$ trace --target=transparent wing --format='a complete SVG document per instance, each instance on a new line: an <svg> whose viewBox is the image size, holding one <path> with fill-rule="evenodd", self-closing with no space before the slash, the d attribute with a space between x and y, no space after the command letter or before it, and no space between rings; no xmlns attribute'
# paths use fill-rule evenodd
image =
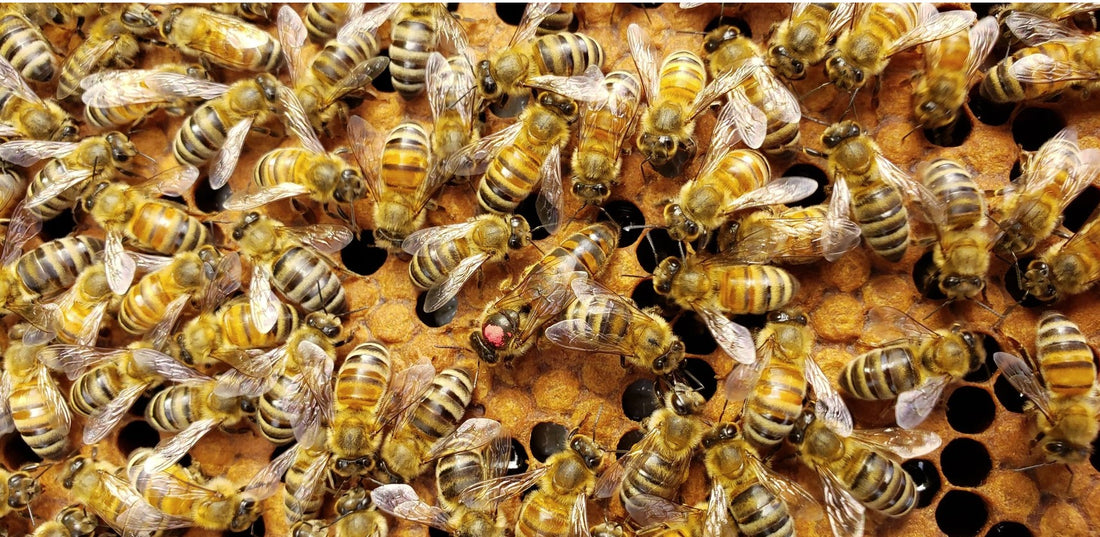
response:
<svg viewBox="0 0 1100 537"><path fill-rule="evenodd" d="M790 512L797 512L801 514L810 508L819 507L819 503L808 491L795 481L771 469L754 454L746 451L743 458L754 473L758 476L760 483L786 504Z"/></svg>
<svg viewBox="0 0 1100 537"><path fill-rule="evenodd" d="M144 463L144 471L154 473L159 473L168 469L178 462L202 438L220 424L219 420L207 418L193 422L173 437L162 441L156 446Z"/></svg>
<svg viewBox="0 0 1100 537"><path fill-rule="evenodd" d="M688 118L694 118L709 107L711 103L723 95L727 94L735 88L742 85L748 78L754 76L757 71L767 68L760 57L754 57L744 62L738 69L724 73L715 78L697 94L688 113Z"/></svg>
<svg viewBox="0 0 1100 537"><path fill-rule="evenodd" d="M76 142L62 142L42 140L14 140L0 144L0 159L18 166L27 167L43 159L61 157L72 153L80 144ZM56 192L54 196L60 193Z"/></svg>
<svg viewBox="0 0 1100 537"><path fill-rule="evenodd" d="M566 319L548 326L545 331L545 336L554 343L570 349L633 355L635 350L624 344L623 338L604 333L581 319ZM607 288L595 280L587 278L579 278L571 282L572 291L577 300L587 304L585 310L588 316L622 315L623 308L628 311L630 316L646 316L647 314L638 309L633 303Z"/></svg>
<svg viewBox="0 0 1100 537"><path fill-rule="evenodd" d="M258 471L242 490L250 492L252 497L259 501L269 498L278 491L278 487L283 476L293 463L297 455L296 449L290 449L281 454Z"/></svg>
<svg viewBox="0 0 1100 537"><path fill-rule="evenodd" d="M63 172L54 177L57 181L52 181L34 195L25 199L24 203L24 207L29 209L40 206L55 199L67 190L81 183L93 175L93 170L86 168L69 168L62 164L61 168Z"/></svg>
<svg viewBox="0 0 1100 537"><path fill-rule="evenodd" d="M116 295L124 295L129 288L136 271L136 263L124 250L121 237L118 233L108 232L106 236L104 252L105 270L109 286Z"/></svg>
<svg viewBox="0 0 1100 537"><path fill-rule="evenodd" d="M221 258L215 268L214 275L204 291L200 306L202 311L213 311L240 287L242 271L239 252L231 252Z"/></svg>
<svg viewBox="0 0 1100 537"><path fill-rule="evenodd" d="M1028 364L1022 359L1014 355L1003 352L996 352L993 356L994 360L1002 375L1014 388L1022 393L1038 407L1040 411L1049 416L1051 403L1049 394Z"/></svg>
<svg viewBox="0 0 1100 537"><path fill-rule="evenodd" d="M923 456L939 448L943 440L935 433L930 431L913 429L887 428L883 429L855 429L850 437L873 448L886 451L904 459L914 458Z"/></svg>
<svg viewBox="0 0 1100 537"><path fill-rule="evenodd" d="M82 43L73 54L70 54L61 68L63 72L82 73L90 73L100 61L116 44L117 40L110 38L97 40L93 38ZM57 99L64 99L76 93L76 88L70 88L59 83L55 94Z"/></svg>
<svg viewBox="0 0 1100 537"><path fill-rule="evenodd" d="M438 120L446 110L447 96L451 93L451 89L447 83L453 80L450 71L450 66L445 57L438 52L432 51L428 58L425 71L426 91L427 99L434 119Z"/></svg>
<svg viewBox="0 0 1100 537"><path fill-rule="evenodd" d="M829 379L812 357L806 356L804 360L804 369L807 381L812 387L817 400L815 412L832 430L843 436L850 436L853 426L853 419L841 396L831 385Z"/></svg>
<svg viewBox="0 0 1100 537"><path fill-rule="evenodd" d="M331 457L326 454L315 458L307 467L301 478L301 483L292 495L294 499L301 503L307 502L316 496L318 492L325 484L325 477Z"/></svg>
<svg viewBox="0 0 1100 537"><path fill-rule="evenodd" d="M966 81L971 80L993 49L999 36L999 27L997 21L994 17L985 17L978 21L969 31L969 41L970 49L965 63Z"/></svg>
<svg viewBox="0 0 1100 537"><path fill-rule="evenodd" d="M733 359L743 364L748 364L756 361L755 345L750 331L742 325L735 323L718 311L707 308L697 308L697 312L704 320L721 348Z"/></svg>
<svg viewBox="0 0 1100 537"><path fill-rule="evenodd" d="M745 93L744 88L738 86L728 95L729 101L726 105L735 111L732 115L740 139L749 148L758 149L763 143L766 136L768 119L764 112L754 106Z"/></svg>
<svg viewBox="0 0 1100 537"><path fill-rule="evenodd" d="M832 262L840 258L844 253L858 245L862 229L851 219L851 196L847 184L843 179L833 183L833 190L826 214L825 228L822 235L822 249L826 260Z"/></svg>
<svg viewBox="0 0 1100 537"><path fill-rule="evenodd" d="M485 418L472 418L464 421L450 434L440 439L434 443L426 456L425 461L435 460L448 455L465 451L477 450L487 445L501 434L502 426L498 421Z"/></svg>
<svg viewBox="0 0 1100 537"><path fill-rule="evenodd" d="M384 422L389 422L406 416L407 412L420 398L430 385L435 375L435 370L430 361L423 360L396 373L389 384L388 399L379 412L380 420Z"/></svg>
<svg viewBox="0 0 1100 537"><path fill-rule="evenodd" d="M641 527L646 528L655 527L659 525L678 526L687 524L689 520L701 513L698 509L680 504L655 495L645 494L639 494L629 499L624 506L632 520Z"/></svg>
<svg viewBox="0 0 1100 537"><path fill-rule="evenodd" d="M279 11L277 17L277 31L292 83L297 83L301 78L306 68L305 60L302 56L302 48L306 41L308 32L300 16L290 6L283 6Z"/></svg>
<svg viewBox="0 0 1100 537"><path fill-rule="evenodd" d="M538 27L547 16L557 12L560 8L560 4L556 3L540 2L535 2L528 5L509 43L509 47L519 43L525 42L533 38L536 34Z"/></svg>
<svg viewBox="0 0 1100 537"><path fill-rule="evenodd" d="M1040 15L1023 11L1013 11L1004 18L1005 26L1018 38L1028 46L1034 46L1051 41L1079 42L1085 39L1084 34L1077 30Z"/></svg>
<svg viewBox="0 0 1100 537"><path fill-rule="evenodd" d="M765 112L771 112L781 123L798 123L801 118L801 108L799 99L776 77L770 69L758 69L755 75L755 79L762 97Z"/></svg>
<svg viewBox="0 0 1100 537"><path fill-rule="evenodd" d="M302 403L301 417L293 426L295 437L300 440L308 436L313 429L332 422L334 411L333 390L330 385L334 366L334 358L314 342L309 340L301 340L297 347L302 373L302 385L306 388L298 396Z"/></svg>
<svg viewBox="0 0 1100 537"><path fill-rule="evenodd" d="M830 14L827 34L822 38L826 41L837 35L841 30L851 22L855 14L856 3L839 3L836 7ZM801 4L804 8L809 4Z"/></svg>
<svg viewBox="0 0 1100 537"><path fill-rule="evenodd" d="M547 90L582 102L606 102L608 97L603 74L598 65L590 65L583 74L571 76L541 75L530 78L525 81L526 86Z"/></svg>
<svg viewBox="0 0 1100 537"><path fill-rule="evenodd" d="M656 54L649 37L648 32L636 24L631 24L628 29L627 35L630 52L641 79L647 102L654 103L659 97L659 72Z"/></svg>
<svg viewBox="0 0 1100 537"><path fill-rule="evenodd" d="M536 212L540 220L547 230L553 232L557 230L563 211L563 188L561 174L561 146L555 145L550 150L540 169L541 185L539 193L536 199Z"/></svg>
<svg viewBox="0 0 1100 537"><path fill-rule="evenodd" d="M713 174L724 157L735 145L741 141L741 132L736 117L740 111L731 99L720 110L712 132L711 143L705 157L704 163L696 173L696 177L705 177Z"/></svg>
<svg viewBox="0 0 1100 537"><path fill-rule="evenodd" d="M363 34L373 35L379 27L393 16L400 4L384 4L376 8L351 17L338 31L334 39L343 44L354 42Z"/></svg>
<svg viewBox="0 0 1100 537"><path fill-rule="evenodd" d="M209 171L209 181L212 189L219 189L227 184L232 175L240 156L245 140L253 122L253 118L247 117L242 119L228 130L223 145L214 158L214 161Z"/></svg>
<svg viewBox="0 0 1100 537"><path fill-rule="evenodd" d="M904 429L912 429L916 427L926 419L938 402L949 380L948 376L937 376L929 379L919 387L901 393L898 397L895 409L895 416L897 424Z"/></svg>
<svg viewBox="0 0 1100 537"><path fill-rule="evenodd" d="M507 476L483 481L469 487L460 494L460 499L465 506L483 505L487 504L494 505L510 498L515 497L536 484L549 470L549 466L543 466L521 474Z"/></svg>
<svg viewBox="0 0 1100 537"><path fill-rule="evenodd" d="M205 100L215 99L225 94L230 89L228 85L176 73L161 71L155 71L144 78L142 83L157 94L159 101L165 95L175 98L195 98ZM128 104L124 102L118 104Z"/></svg>
<svg viewBox="0 0 1100 537"><path fill-rule="evenodd" d="M454 156L455 162L452 166L454 170L454 174L460 176L470 176L484 173L490 163L502 149L513 144L523 127L523 122L517 122L492 134L483 137L462 149Z"/></svg>
<svg viewBox="0 0 1100 537"><path fill-rule="evenodd" d="M274 293L271 286L269 270L262 265L253 263L252 277L249 288L250 310L253 324L263 333L268 333L274 326L278 319L280 311L279 299Z"/></svg>
<svg viewBox="0 0 1100 537"><path fill-rule="evenodd" d="M475 228L478 221L475 217L464 222L427 228L414 231L405 238L402 244L402 250L411 255L415 255L421 248L449 243L466 236L471 230Z"/></svg>
<svg viewBox="0 0 1100 537"><path fill-rule="evenodd" d="M875 306L868 311L864 334L865 338L874 345L884 344L904 340L917 340L930 337L940 337L935 331L921 323L906 313L890 306Z"/></svg>
<svg viewBox="0 0 1100 537"><path fill-rule="evenodd" d="M927 215L944 213L945 209L943 201L920 182L913 179L910 175L899 168L879 152L875 157L875 162L881 177L884 181L896 188L912 202L918 202L919 212Z"/></svg>
<svg viewBox="0 0 1100 537"><path fill-rule="evenodd" d="M826 513L835 537L858 537L864 535L865 515L865 509L840 483L829 471L817 468L823 484Z"/></svg>
<svg viewBox="0 0 1100 537"><path fill-rule="evenodd" d="M319 102L319 109L324 109L348 95L361 92L389 66L390 58L383 56L376 56L354 66L344 77L332 84L324 94Z"/></svg>
<svg viewBox="0 0 1100 537"><path fill-rule="evenodd" d="M198 169L190 165L183 165L163 171L138 187L154 196L172 196L181 197L190 192L200 173Z"/></svg>
<svg viewBox="0 0 1100 537"><path fill-rule="evenodd" d="M36 103L41 103L42 99L37 94L26 82L18 71L11 64L6 58L0 58L0 88L9 90L21 99Z"/></svg>
<svg viewBox="0 0 1100 537"><path fill-rule="evenodd" d="M317 136L301 103L292 90L283 85L279 90L279 99L285 122L289 130L298 140L302 147L316 154L325 154L325 149Z"/></svg>
<svg viewBox="0 0 1100 537"><path fill-rule="evenodd" d="M703 531L703 537L720 537L726 533L733 525L729 512L730 499L725 487L715 483L710 487L710 496L708 500Z"/></svg>
<svg viewBox="0 0 1100 537"><path fill-rule="evenodd" d="M130 354L137 367L152 371L158 376L172 382L180 383L198 381L211 381L211 378L178 361L170 355L153 349L138 348L126 350Z"/></svg>
<svg viewBox="0 0 1100 537"><path fill-rule="evenodd" d="M482 252L464 259L440 282L428 290L424 304L424 311L433 312L441 308L460 291L465 282L476 273L479 268L491 257L488 253Z"/></svg>
<svg viewBox="0 0 1100 537"><path fill-rule="evenodd" d="M761 187L736 198L729 207L725 207L723 212L729 214L741 210L779 204L787 204L799 201L813 194L817 189L817 183L812 179L804 177L782 177L769 182Z"/></svg>
<svg viewBox="0 0 1100 537"><path fill-rule="evenodd" d="M1093 80L1100 77L1096 70L1088 71L1081 70L1078 64L1054 59L1044 54L1037 53L1024 57L1017 61L1010 67L1010 71L1020 82L1032 84L1048 84L1066 81L1076 81Z"/></svg>
<svg viewBox="0 0 1100 537"><path fill-rule="evenodd" d="M88 418L83 434L83 441L85 445L94 445L107 436L148 387L147 383L138 383L127 387L121 391L98 413Z"/></svg>
<svg viewBox="0 0 1100 537"><path fill-rule="evenodd" d="M291 237L304 246L310 247L323 254L330 255L343 250L354 238L354 232L345 225L337 224L312 224L314 225L292 227L288 226L281 227L278 232L282 235Z"/></svg>
<svg viewBox="0 0 1100 537"><path fill-rule="evenodd" d="M76 345L59 344L47 347L45 352L39 354L40 358L48 358L41 361L48 367L55 370L64 371L69 380L74 380L91 369L100 365L116 360L129 350L124 349L100 348Z"/></svg>
<svg viewBox="0 0 1100 537"><path fill-rule="evenodd" d="M47 408L53 408L57 415L61 426L60 429L66 436L71 427L71 413L65 397L60 390L53 378L49 373L48 369L38 364L36 373L37 377L37 385L47 404Z"/></svg>
<svg viewBox="0 0 1100 537"><path fill-rule="evenodd" d="M609 465L599 476L592 496L597 499L604 499L609 498L615 494L619 489L625 474L627 464L638 455L638 452L632 449L632 451L624 455Z"/></svg>
<svg viewBox="0 0 1100 537"><path fill-rule="evenodd" d="M147 334L147 339L156 347L160 348L167 342L169 337L174 330L177 322L190 300L190 294L182 294L168 304L161 319L151 328Z"/></svg>
<svg viewBox="0 0 1100 537"><path fill-rule="evenodd" d="M770 360L772 350L771 345L763 345L760 350L760 356L752 363L736 365L729 375L725 379L724 388L727 400L732 402L745 400L756 385L764 368Z"/></svg>
<svg viewBox="0 0 1100 537"><path fill-rule="evenodd" d="M589 537L591 535L587 517L587 496L584 494L577 494L574 500L570 513L568 537Z"/></svg>
<svg viewBox="0 0 1100 537"><path fill-rule="evenodd" d="M9 372L3 370L0 374L0 435L7 434L15 430L15 428L8 402L12 388L12 380Z"/></svg>
<svg viewBox="0 0 1100 537"><path fill-rule="evenodd" d="M971 10L952 10L945 12L938 12L920 23L903 35L885 51L887 58L902 51L924 43L935 41L965 30L975 22L978 16Z"/></svg>
<svg viewBox="0 0 1100 537"><path fill-rule="evenodd" d="M450 516L440 508L427 504L421 500L410 486L403 484L391 484L381 486L371 491L371 500L377 508L395 517L415 522L446 531L450 531L449 522Z"/></svg>
<svg viewBox="0 0 1100 537"><path fill-rule="evenodd" d="M225 210L234 211L248 211L281 199L311 194L308 186L297 183L285 182L263 187L254 193L242 193L232 197L224 203Z"/></svg>
<svg viewBox="0 0 1100 537"><path fill-rule="evenodd" d="M153 70L109 70L93 73L81 80L81 86L84 90L81 99L86 106L102 108L154 102L161 102L175 98L170 94L166 92L159 86L147 84L146 79L159 71ZM171 73L175 76L184 76L175 73Z"/></svg>
<svg viewBox="0 0 1100 537"><path fill-rule="evenodd" d="M6 266L12 264L22 253L23 245L38 234L42 226L42 221L33 215L26 206L26 200L22 200L16 207L10 219L4 236L2 253L0 253L0 266Z"/></svg>

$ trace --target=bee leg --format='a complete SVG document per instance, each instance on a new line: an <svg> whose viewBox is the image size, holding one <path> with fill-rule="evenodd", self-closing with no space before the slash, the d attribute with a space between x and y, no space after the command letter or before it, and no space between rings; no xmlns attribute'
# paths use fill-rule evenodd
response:
<svg viewBox="0 0 1100 537"><path fill-rule="evenodd" d="M629 365L627 361L627 357L624 355L620 355L620 364L623 369L628 369Z"/></svg>
<svg viewBox="0 0 1100 537"><path fill-rule="evenodd" d="M882 76L876 76L875 84L872 90L872 97L871 102L873 111L878 109L879 103L879 94L881 90L882 84Z"/></svg>
<svg viewBox="0 0 1100 537"><path fill-rule="evenodd" d="M285 132L279 132L265 127L259 126L254 126L249 129L253 132L275 138L281 138L285 136Z"/></svg>

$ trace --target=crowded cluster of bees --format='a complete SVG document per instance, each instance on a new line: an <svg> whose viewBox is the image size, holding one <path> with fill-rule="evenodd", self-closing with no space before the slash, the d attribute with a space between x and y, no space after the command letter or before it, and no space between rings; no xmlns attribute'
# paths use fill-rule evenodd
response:
<svg viewBox="0 0 1100 537"><path fill-rule="evenodd" d="M671 5L252 4L201 5L9 4L0 17L0 216L4 216L0 301L4 313L1 512L7 534L45 536L218 532L305 537L443 532L465 536L544 535L651 536L926 535L934 523L946 535L1084 535L1100 507L1094 446L1100 425L1100 385L1090 344L1100 313L1087 298L1100 275L1099 150L1090 94L1100 77L1094 4L950 5L915 4Z"/></svg>

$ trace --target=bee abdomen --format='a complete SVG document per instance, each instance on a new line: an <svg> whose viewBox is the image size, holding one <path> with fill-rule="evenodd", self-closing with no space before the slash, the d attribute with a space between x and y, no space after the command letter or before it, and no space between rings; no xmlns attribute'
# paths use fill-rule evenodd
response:
<svg viewBox="0 0 1100 537"><path fill-rule="evenodd" d="M171 254L195 250L202 246L210 243L209 231L202 223L175 206L164 203L148 202L140 205L128 223L128 229L134 239L146 247L162 254Z"/></svg>
<svg viewBox="0 0 1100 537"><path fill-rule="evenodd" d="M122 382L118 374L118 369L112 365L107 365L98 367L78 377L71 387L69 400L74 410L85 416L92 416L100 411L123 389Z"/></svg>
<svg viewBox="0 0 1100 537"><path fill-rule="evenodd" d="M27 290L38 295L47 295L71 287L83 270L91 266L104 247L103 241L97 238L82 236L80 237L66 237L45 243L18 258L15 265L16 274Z"/></svg>
<svg viewBox="0 0 1100 537"><path fill-rule="evenodd" d="M1076 324L1061 314L1053 312L1045 312L1040 320L1036 345L1038 362L1042 377L1051 391L1062 396L1081 395L1089 392L1096 381L1097 371L1093 361L1093 354L1085 337Z"/></svg>
<svg viewBox="0 0 1100 537"><path fill-rule="evenodd" d="M957 230L967 228L985 216L984 196L968 171L956 162L946 159L935 159L924 173L924 183L946 206L948 228Z"/></svg>
<svg viewBox="0 0 1100 537"><path fill-rule="evenodd" d="M437 439L451 433L456 429L472 399L473 391L473 382L472 373L462 368L451 368L437 374L430 387L413 413L410 424L428 438Z"/></svg>
<svg viewBox="0 0 1100 537"><path fill-rule="evenodd" d="M325 311L338 316L347 311L345 291L340 281L326 262L315 254L299 246L295 246L287 250L272 266L273 284L284 296L307 312Z"/></svg>
<svg viewBox="0 0 1100 537"><path fill-rule="evenodd" d="M454 503L459 502L459 495L469 487L484 480L485 476L484 467L480 453L475 451L464 451L443 457L438 461L436 469L436 480L440 501Z"/></svg>
<svg viewBox="0 0 1100 537"><path fill-rule="evenodd" d="M257 405L256 420L264 437L276 445L283 445L294 440L294 425L299 417L297 412L293 409L292 398L303 387L285 375L280 375L274 386L260 397Z"/></svg>
<svg viewBox="0 0 1100 537"><path fill-rule="evenodd" d="M872 451L866 451L864 457L850 461L849 468L853 470L850 490L855 498L869 508L891 517L901 516L912 510L916 502L916 489L912 478L903 470L899 464Z"/></svg>
<svg viewBox="0 0 1100 537"><path fill-rule="evenodd" d="M706 71L705 64L699 56L692 52L684 50L677 50L668 55L662 64L659 76L659 94L662 101L669 100L681 103L686 107L691 103L706 84Z"/></svg>
<svg viewBox="0 0 1100 537"><path fill-rule="evenodd" d="M55 461L65 456L69 449L68 435L69 431L55 409L48 403L47 395L36 381L27 384L13 387L7 401L10 410L11 418L26 444L41 458ZM48 375L44 371L39 374Z"/></svg>
<svg viewBox="0 0 1100 537"><path fill-rule="evenodd" d="M914 364L914 357L911 350L905 347L890 347L873 350L857 357L847 364L839 379L839 384L841 388L857 398L868 400L892 399L901 393L915 387L919 382L919 377Z"/></svg>
<svg viewBox="0 0 1100 537"><path fill-rule="evenodd" d="M337 404L361 412L370 410L378 406L389 383L391 374L391 365L389 351L382 343L372 341L361 344L350 352L341 366L337 375L335 387L335 400Z"/></svg>
<svg viewBox="0 0 1100 537"><path fill-rule="evenodd" d="M394 87L402 97L409 99L416 96L425 86L425 68L429 54L435 49L434 45L436 28L422 19L407 18L399 21L393 26L390 54L391 60L390 69Z"/></svg>
<svg viewBox="0 0 1100 537"><path fill-rule="evenodd" d="M543 36L535 41L534 48L540 73L562 76L570 76L582 74L591 64L601 68L604 60L604 52L601 45L589 36L579 33L557 33Z"/></svg>
<svg viewBox="0 0 1100 537"><path fill-rule="evenodd" d="M799 284L791 274L783 269L767 265L732 265L725 270L724 277L720 284L721 299L723 306L733 313L740 314L761 314L786 306L797 292Z"/></svg>
<svg viewBox="0 0 1100 537"><path fill-rule="evenodd" d="M174 155L179 162L192 165L197 167L203 165L219 151L226 141L227 128L217 110L208 103L196 109L193 114L185 119L174 140L173 149Z"/></svg>
<svg viewBox="0 0 1100 537"><path fill-rule="evenodd" d="M64 211L73 207L82 190L81 185L77 184L64 190L61 194L47 200L42 204L28 209L32 215L43 221L51 219L59 215ZM47 162L43 168L37 173L27 187L27 199L37 197L41 191L50 185L57 182L69 172L66 167L59 159L54 159Z"/></svg>
<svg viewBox="0 0 1100 537"><path fill-rule="evenodd" d="M892 262L900 261L907 249L909 237L908 213L897 190L887 185L882 185L878 188L862 193L853 192L852 207L855 218L860 227L870 248L885 259Z"/></svg>
<svg viewBox="0 0 1100 537"><path fill-rule="evenodd" d="M58 68L58 62L41 32L36 26L23 16L15 13L9 13L0 18L0 54L16 68L24 78L39 82L48 82L53 78Z"/></svg>
<svg viewBox="0 0 1100 537"><path fill-rule="evenodd" d="M744 434L747 440L756 446L773 446L781 442L787 437L794 425L795 420L801 412L806 390L806 381L798 367L793 365L773 362L766 367L744 405L743 418Z"/></svg>
<svg viewBox="0 0 1100 537"><path fill-rule="evenodd" d="M795 533L793 520L785 503L779 499L761 484L755 483L732 498L729 506L731 514L736 522L740 534L749 537L792 537Z"/></svg>
<svg viewBox="0 0 1100 537"><path fill-rule="evenodd" d="M156 429L165 432L179 432L198 419L193 411L192 390L190 386L178 385L163 389L154 394L148 403L145 414L148 422Z"/></svg>
<svg viewBox="0 0 1100 537"><path fill-rule="evenodd" d="M469 255L466 239L460 239L439 244L426 246L419 250L410 262L409 269L410 276L414 284L421 289L428 289L439 283L457 267L459 263Z"/></svg>

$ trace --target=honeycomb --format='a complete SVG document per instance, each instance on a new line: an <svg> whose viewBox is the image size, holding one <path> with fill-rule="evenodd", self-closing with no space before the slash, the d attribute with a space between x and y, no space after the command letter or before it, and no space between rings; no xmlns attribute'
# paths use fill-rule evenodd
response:
<svg viewBox="0 0 1100 537"><path fill-rule="evenodd" d="M1019 394L998 373L991 359L985 368L946 390L942 404L922 426L942 436L942 448L904 466L921 485L920 507L902 520L868 515L867 535L922 536L937 532L951 536L1089 535L1100 522L1100 457L1072 468L1056 465L1020 470L1041 461L1028 447L1033 434ZM567 431L599 414L596 438L605 448L626 447L638 438L639 419L653 409L653 380L640 372L622 369L615 357L564 351L544 341L510 367L482 368L470 414L499 420L515 440L518 465L534 465L559 448ZM1031 350L1039 308L1017 307L1005 284L1013 275L1008 264L995 259L988 278L987 304L997 312L1009 311L999 331L993 331L996 315L968 301L941 308L942 301L921 299L913 277L926 251L912 246L901 263L886 263L860 246L836 262L791 268L803 285L795 303L808 313L817 338L814 357L833 378L848 360L869 348L864 332L864 313L873 306L895 306L936 329L958 321L987 334L987 350L1016 350L1009 338ZM1071 98L1006 108L993 105L972 93L960 127L946 145L936 145L911 128L910 103L912 77L920 71L920 54L908 51L890 61L874 104L872 91L859 92L854 113L892 161L907 171L936 156L955 157L975 171L980 185L991 192L1007 184L1023 150L1032 150L1067 124L1077 127L1083 148L1100 146L1100 117L1094 104ZM350 309L362 309L344 323L357 329L354 339L341 353L370 337L384 341L403 365L427 357L438 370L473 353L452 349L464 346L484 304L497 298L500 288L541 255L534 247L513 255L507 264L487 267L480 285L469 284L459 297L456 314L425 315L417 309L419 294L408 282L407 261L375 247L366 233L341 252ZM633 22L649 29L663 54L680 47L702 52L700 32L713 27L720 15L748 30L757 42L765 38L773 24L789 15L787 5L707 5L686 11L673 5L586 4L578 7L581 30L602 43L608 56L603 70L634 69L626 47L625 30ZM656 176L636 152L625 158L623 184L613 195L607 212L625 224L660 224L662 204L676 194L682 182ZM635 231L621 242L603 279L610 288L647 306L659 302L646 275L657 260L680 251L659 229L646 241ZM243 483L273 456L273 447L254 430L238 434L213 432L190 453L208 475L225 475ZM673 328L688 343L688 368L704 387L707 419L719 420L724 401L714 388L733 366L693 314L683 314ZM522 12L522 5L454 4L479 58L507 43ZM354 110L382 133L405 117L431 121L425 98L404 102L382 75L376 95ZM81 450L119 465L135 447L155 445L159 435L142 421L139 407L101 444ZM170 141L182 120L158 116L133 134L138 147L166 167L172 162ZM476 212L472 187L446 187L428 218L430 226L460 221ZM230 185L233 191L245 187L258 156L279 145L294 145L294 140L251 136ZM1100 304L1090 292L1057 305L1091 336L1100 324ZM56 483L57 467L44 473L45 494L32 505L34 521L47 519L72 501ZM848 98L827 87L803 100L807 116L834 121ZM264 518L249 531L251 535L287 535L279 495L266 501ZM772 162L778 175L806 175L826 182L821 160L803 155L789 163ZM771 464L820 497L820 484L812 472L782 453ZM1076 231L1100 200L1100 190L1090 186L1066 212L1066 226ZM851 403L859 427L886 426L892 417L888 404ZM16 434L3 438L2 461L11 469L36 459ZM210 212L227 196L201 182L185 201L196 210ZM705 500L705 481L697 463L681 498L686 505ZM282 202L266 209L291 224L311 223L314 217ZM800 535L830 535L826 519L796 516ZM142 67L179 58L172 50L150 45L143 56ZM802 121L803 144L820 149L821 123ZM78 34L50 27L46 34L71 50L81 40ZM30 530L32 521L13 513L2 522L11 535ZM47 225L42 240L62 236L71 231L64 216ZM803 95L824 81L819 67L795 87ZM394 535L424 535L424 527L391 520ZM715 115L708 112L698 124L702 155ZM102 234L84 218L79 217L75 233ZM434 488L426 478L415 484L422 497L433 498ZM124 339L113 326L101 344L121 345ZM370 201L357 204L358 221L370 222ZM590 503L590 520L601 520L602 504ZM77 418L70 439L78 446L82 422ZM762 325L762 318L737 318L752 329ZM566 214L573 214L580 206L568 196ZM491 118L488 125L495 131L508 121ZM611 505L608 517L622 517L620 506ZM551 236L540 243L544 251L559 239ZM973 6L983 16L991 6ZM225 221L234 218L211 215L210 220ZM222 72L225 81L241 76ZM187 536L213 533L190 530ZM590 209L581 218L596 217Z"/></svg>

